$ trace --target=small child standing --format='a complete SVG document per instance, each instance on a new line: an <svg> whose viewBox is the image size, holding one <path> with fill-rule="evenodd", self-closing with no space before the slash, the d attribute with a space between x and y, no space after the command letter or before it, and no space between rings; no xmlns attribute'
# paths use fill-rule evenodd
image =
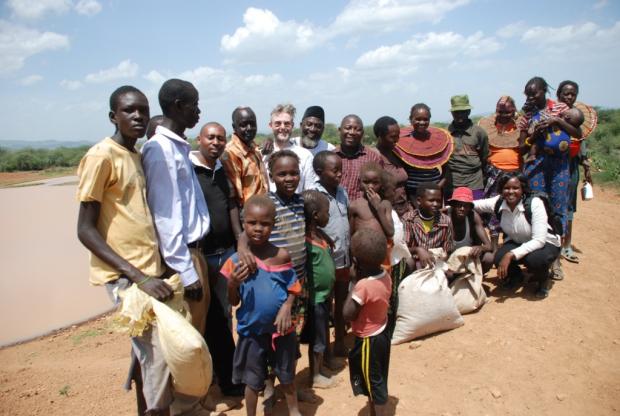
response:
<svg viewBox="0 0 620 416"><path fill-rule="evenodd" d="M391 276L381 267L387 252L387 240L383 234L370 229L361 229L353 235L351 247L356 271L355 283L345 302L344 309L345 319L351 323L355 339L354 347L349 354L349 365L351 385L355 395L363 394L368 396L371 415L385 415L388 396L387 386L390 354L390 334L387 315L392 288Z"/></svg>
<svg viewBox="0 0 620 416"><path fill-rule="evenodd" d="M335 340L333 352L335 356L346 357L347 351L344 342L345 332L345 324L342 314L343 305L347 295L350 278L350 236L348 216L349 206L349 199L346 191L340 184L342 176L342 159L333 151L321 151L314 157L313 167L319 179L316 185L316 189L325 195L329 201L329 220L323 230L329 237L334 245L332 256L336 267L336 280L334 286L334 318Z"/></svg>
<svg viewBox="0 0 620 416"><path fill-rule="evenodd" d="M244 231L250 251L255 258L256 271L251 274L248 265L235 254L228 259L220 271L228 280L228 294L231 305L240 305L236 313L238 338L233 365L233 383L245 383L246 415L256 415L258 392L265 388L269 364L278 378L284 391L290 415L300 415L294 381L298 346L297 339L291 319L291 309L296 296L302 291L289 255L286 249L276 247L269 240L275 221L275 206L268 196L255 195L249 198L244 207L243 221Z"/></svg>
<svg viewBox="0 0 620 416"><path fill-rule="evenodd" d="M303 193L305 206L306 226L307 272L309 295L310 300L306 330L309 335L310 385L316 388L330 388L336 385L335 381L322 371L323 360L329 344L329 334L328 330L330 307L329 303L330 297L335 280L335 267L330 248L333 244L330 238L319 228L327 225L329 217L329 201L325 195L316 190L308 190Z"/></svg>
<svg viewBox="0 0 620 416"><path fill-rule="evenodd" d="M380 232L387 238L388 249L383 264L388 271L391 271L391 247L393 246L394 226L392 218L392 206L390 201L385 198L384 191L387 189L382 167L378 164L373 162L369 162L361 166L360 175L360 188L363 193L363 197L352 202L349 211L349 219L351 234L353 235L358 230L365 228Z"/></svg>

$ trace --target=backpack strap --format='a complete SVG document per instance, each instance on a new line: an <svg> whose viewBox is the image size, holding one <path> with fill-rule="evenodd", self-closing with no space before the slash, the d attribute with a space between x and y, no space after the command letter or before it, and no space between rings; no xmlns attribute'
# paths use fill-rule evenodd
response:
<svg viewBox="0 0 620 416"><path fill-rule="evenodd" d="M494 208L494 212L496 219L497 217L498 222L501 222L501 212L500 208L503 202L503 198L500 196L496 202Z"/></svg>
<svg viewBox="0 0 620 416"><path fill-rule="evenodd" d="M532 206L531 208L533 197L531 196L527 196L523 202L524 206L524 210L525 218L531 226L532 222ZM543 203L544 205L544 200Z"/></svg>

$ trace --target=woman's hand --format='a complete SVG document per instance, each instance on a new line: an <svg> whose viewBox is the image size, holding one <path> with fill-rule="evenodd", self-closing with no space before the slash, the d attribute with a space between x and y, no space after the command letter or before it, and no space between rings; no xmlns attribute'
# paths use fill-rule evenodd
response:
<svg viewBox="0 0 620 416"><path fill-rule="evenodd" d="M498 272L498 278L503 279L507 278L509 265L515 258L514 253L510 252L507 252L502 258L497 268Z"/></svg>

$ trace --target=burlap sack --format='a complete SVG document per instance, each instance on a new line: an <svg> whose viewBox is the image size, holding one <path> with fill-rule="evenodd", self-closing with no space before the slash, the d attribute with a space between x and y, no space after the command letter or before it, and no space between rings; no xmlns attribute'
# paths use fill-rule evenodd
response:
<svg viewBox="0 0 620 416"><path fill-rule="evenodd" d="M446 256L442 249L433 252L436 262L434 267L417 270L402 281L398 288L399 299L396 322L391 341L393 345L403 343L425 335L456 328L462 326L464 322L456 306L445 276L446 265L442 259Z"/></svg>
<svg viewBox="0 0 620 416"><path fill-rule="evenodd" d="M449 285L456 305L461 314L465 314L473 312L482 307L487 302L487 297L482 284L483 275L480 260L479 258L469 258L471 247L461 247L453 252L447 261L447 268L456 274L456 279Z"/></svg>

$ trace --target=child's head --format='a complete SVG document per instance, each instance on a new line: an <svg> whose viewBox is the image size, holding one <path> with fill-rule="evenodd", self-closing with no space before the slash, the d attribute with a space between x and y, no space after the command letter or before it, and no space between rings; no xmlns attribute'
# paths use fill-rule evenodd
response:
<svg viewBox="0 0 620 416"><path fill-rule="evenodd" d="M339 187L342 176L342 160L335 152L326 150L316 154L313 160L313 167L318 177L321 184L329 190L333 190Z"/></svg>
<svg viewBox="0 0 620 416"><path fill-rule="evenodd" d="M324 194L316 190L307 190L303 192L304 204L304 209L306 224L321 227L325 227L329 220L329 200Z"/></svg>
<svg viewBox="0 0 620 416"><path fill-rule="evenodd" d="M573 126L576 127L580 127L582 123L583 125L584 119L584 115L578 108L574 107L566 111L565 111L563 115L563 119Z"/></svg>
<svg viewBox="0 0 620 416"><path fill-rule="evenodd" d="M209 122L203 126L197 139L200 152L205 159L213 161L217 160L223 154L226 144L226 132L223 126L216 122Z"/></svg>
<svg viewBox="0 0 620 416"><path fill-rule="evenodd" d="M352 114L344 117L338 130L340 135L341 146L350 149L357 149L360 145L364 134L363 123L359 116Z"/></svg>
<svg viewBox="0 0 620 416"><path fill-rule="evenodd" d="M404 188L400 187L395 189L394 195L392 199L392 204L393 208L396 212L399 217L402 217L404 214L412 209L405 190Z"/></svg>
<svg viewBox="0 0 620 416"><path fill-rule="evenodd" d="M474 206L473 201L474 201L473 194L472 190L467 187L459 187L454 190L451 198L448 202L452 207L454 216L459 219L463 219L469 216L472 211Z"/></svg>
<svg viewBox="0 0 620 416"><path fill-rule="evenodd" d="M200 110L198 106L199 96L198 91L190 82L178 79L168 79L162 86L159 92L159 102L164 116L173 120L184 128L193 128L199 121Z"/></svg>
<svg viewBox="0 0 620 416"><path fill-rule="evenodd" d="M557 89L557 97L559 101L564 103L571 107L573 106L577 98L579 91L579 87L577 83L569 80L565 80L560 83Z"/></svg>
<svg viewBox="0 0 620 416"><path fill-rule="evenodd" d="M155 135L156 129L157 127L162 125L164 120L164 119L163 115L157 115L152 117L149 121L147 126L146 133L147 140L151 138Z"/></svg>
<svg viewBox="0 0 620 416"><path fill-rule="evenodd" d="M254 195L245 202L242 215L244 231L251 246L259 246L265 244L269 239L273 227L275 223L275 205L271 199L265 195Z"/></svg>
<svg viewBox="0 0 620 416"><path fill-rule="evenodd" d="M385 116L378 118L373 127L374 134L378 140L377 145L388 149L392 149L398 142L400 135L400 127L398 123L394 118L388 116Z"/></svg>
<svg viewBox="0 0 620 416"><path fill-rule="evenodd" d="M275 185L278 194L289 198L293 196L300 180L299 158L295 153L290 150L284 150L273 153L271 156L268 163L270 176Z"/></svg>
<svg viewBox="0 0 620 416"><path fill-rule="evenodd" d="M395 191L397 186L397 182L395 177L389 172L385 170L382 170L381 173L382 186L382 190L383 198L391 202L392 202L395 196Z"/></svg>
<svg viewBox="0 0 620 416"><path fill-rule="evenodd" d="M351 241L351 252L357 266L364 271L373 271L379 269L384 261L387 251L387 241L384 234L374 230L362 228L353 234Z"/></svg>
<svg viewBox="0 0 620 416"><path fill-rule="evenodd" d="M431 183L421 183L416 190L416 198L420 212L426 217L437 215L442 206L443 198L442 190L437 184Z"/></svg>
<svg viewBox="0 0 620 416"><path fill-rule="evenodd" d="M150 115L149 104L145 95L139 90L132 86L123 86L116 89L111 95L109 101L110 107L109 118L116 128L116 133L127 139L137 139L144 136Z"/></svg>
<svg viewBox="0 0 620 416"><path fill-rule="evenodd" d="M361 166L360 171L360 188L365 194L369 188L375 192L383 197L384 185L384 181L383 170L379 164L375 162L368 162Z"/></svg>

